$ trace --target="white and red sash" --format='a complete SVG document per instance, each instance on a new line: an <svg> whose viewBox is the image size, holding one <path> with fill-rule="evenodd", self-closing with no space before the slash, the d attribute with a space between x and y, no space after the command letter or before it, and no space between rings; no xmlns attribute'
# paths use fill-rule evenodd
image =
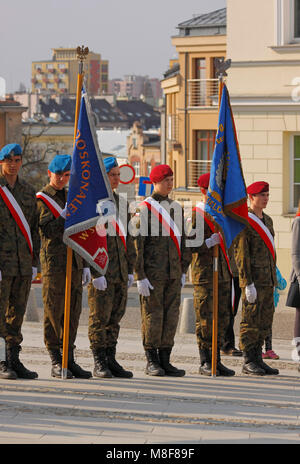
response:
<svg viewBox="0 0 300 464"><path fill-rule="evenodd" d="M146 205L149 211L155 215L164 228L168 233L172 239L175 245L180 259L181 259L181 235L179 231L177 226L167 211L152 197L148 197L141 203Z"/></svg>
<svg viewBox="0 0 300 464"><path fill-rule="evenodd" d="M30 227L27 221L21 208L16 200L12 194L6 186L0 186L0 195L8 208L14 219L21 231L28 245L31 255L33 255L33 247L31 235Z"/></svg>
<svg viewBox="0 0 300 464"><path fill-rule="evenodd" d="M127 251L126 240L126 234L124 226L121 221L120 218L112 218L110 221L116 232L120 238L123 244L126 251Z"/></svg>
<svg viewBox="0 0 300 464"><path fill-rule="evenodd" d="M36 196L37 198L42 200L48 207L56 218L60 216L62 211L62 209L55 200L54 200L46 194L42 192L37 192Z"/></svg>
<svg viewBox="0 0 300 464"><path fill-rule="evenodd" d="M208 217L204 214L205 212L205 206L203 202L199 202L194 209L197 212L204 218L205 222L206 222L213 233L215 232L215 227L212 221L210 221ZM230 273L231 275L231 271L229 259L225 246L224 241L222 236L218 231L218 233L220 237L220 246L226 261Z"/></svg>
<svg viewBox="0 0 300 464"><path fill-rule="evenodd" d="M262 221L254 214L250 212L248 214L249 219L249 223L253 228L260 236L269 250L274 261L276 260L275 247L274 239L270 231Z"/></svg>

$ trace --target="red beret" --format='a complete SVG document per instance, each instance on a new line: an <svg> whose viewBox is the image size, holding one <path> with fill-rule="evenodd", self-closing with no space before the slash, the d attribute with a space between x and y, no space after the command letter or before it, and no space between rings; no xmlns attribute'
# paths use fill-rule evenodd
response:
<svg viewBox="0 0 300 464"><path fill-rule="evenodd" d="M153 168L150 174L150 179L152 183L155 183L160 182L169 176L173 176L173 172L169 165L165 164L160 164L162 165L158 165Z"/></svg>
<svg viewBox="0 0 300 464"><path fill-rule="evenodd" d="M198 186L205 189L208 189L210 177L210 173L207 173L200 176L197 181Z"/></svg>
<svg viewBox="0 0 300 464"><path fill-rule="evenodd" d="M253 183L247 187L247 193L250 194L258 194L264 192L269 192L269 184L266 182L262 181L258 181Z"/></svg>

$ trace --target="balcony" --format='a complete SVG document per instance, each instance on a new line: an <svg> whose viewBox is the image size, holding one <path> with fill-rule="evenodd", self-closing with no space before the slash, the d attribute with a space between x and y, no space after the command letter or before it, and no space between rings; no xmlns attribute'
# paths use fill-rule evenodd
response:
<svg viewBox="0 0 300 464"><path fill-rule="evenodd" d="M188 166L187 165L188 173L187 171L188 177L188 188L198 188L197 179L198 181L199 176L208 172L210 172L211 166L211 160L187 160Z"/></svg>
<svg viewBox="0 0 300 464"><path fill-rule="evenodd" d="M218 105L219 82L218 79L188 79L187 82L187 89L188 95L187 106L190 110L190 108L200 108L217 107Z"/></svg>

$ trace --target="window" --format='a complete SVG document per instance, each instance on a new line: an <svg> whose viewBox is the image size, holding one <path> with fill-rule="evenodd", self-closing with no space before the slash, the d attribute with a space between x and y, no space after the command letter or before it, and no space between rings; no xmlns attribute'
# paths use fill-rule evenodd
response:
<svg viewBox="0 0 300 464"><path fill-rule="evenodd" d="M216 131L214 130L207 131L197 130L196 133L196 148L195 159L201 161L209 161L212 159L215 141Z"/></svg>
<svg viewBox="0 0 300 464"><path fill-rule="evenodd" d="M294 0L294 38L300 40L300 0Z"/></svg>
<svg viewBox="0 0 300 464"><path fill-rule="evenodd" d="M136 177L140 177L140 162L134 162L133 165L133 169L134 167Z"/></svg>
<svg viewBox="0 0 300 464"><path fill-rule="evenodd" d="M147 162L147 176L149 176L151 172L152 168L151 162Z"/></svg>
<svg viewBox="0 0 300 464"><path fill-rule="evenodd" d="M291 209L294 210L298 208L298 202L300 198L300 135L293 135L291 138L291 181L292 179L291 186L291 202L290 200Z"/></svg>

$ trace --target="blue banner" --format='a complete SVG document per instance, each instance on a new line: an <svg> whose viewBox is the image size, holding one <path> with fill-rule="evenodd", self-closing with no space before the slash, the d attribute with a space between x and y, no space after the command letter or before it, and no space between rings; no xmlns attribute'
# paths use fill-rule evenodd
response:
<svg viewBox="0 0 300 464"><path fill-rule="evenodd" d="M91 119L88 99L86 94L83 94L81 98L80 110L78 122L78 129L73 152L71 171L67 201L67 212L65 224L64 242L80 255L100 272L104 273L107 267L108 262L106 237L98 235L97 231L95 227L100 216L97 210L97 204L99 200L110 200L114 201L112 192L97 141L92 119Z"/></svg>
<svg viewBox="0 0 300 464"><path fill-rule="evenodd" d="M225 85L223 86L219 114L218 128L210 175L210 180L205 207L205 211L219 229L223 236L227 249L231 246L232 242L237 235L241 232L248 222L248 215L246 187L243 175L233 116L230 104L228 91Z"/></svg>

